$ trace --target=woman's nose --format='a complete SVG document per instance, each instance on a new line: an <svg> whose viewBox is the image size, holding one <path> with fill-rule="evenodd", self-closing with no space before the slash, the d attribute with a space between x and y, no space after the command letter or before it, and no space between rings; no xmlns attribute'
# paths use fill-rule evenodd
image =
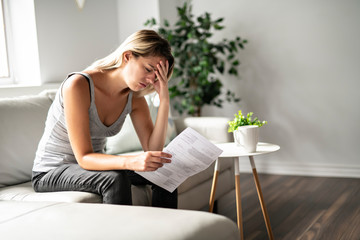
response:
<svg viewBox="0 0 360 240"><path fill-rule="evenodd" d="M147 78L146 78L148 82L152 82L155 81L156 77L156 74L154 73L150 73L152 74L149 74Z"/></svg>

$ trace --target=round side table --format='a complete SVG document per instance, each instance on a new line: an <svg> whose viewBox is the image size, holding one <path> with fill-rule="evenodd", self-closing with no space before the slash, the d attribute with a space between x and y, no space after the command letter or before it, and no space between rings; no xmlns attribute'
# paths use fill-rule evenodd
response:
<svg viewBox="0 0 360 240"><path fill-rule="evenodd" d="M262 210L263 215L269 237L270 240L274 239L271 227L269 218L263 197L254 160L254 156L259 155L265 154L277 151L280 149L280 146L274 144L259 142L257 146L257 152L249 153L244 150L244 148L238 146L233 142L217 144L215 145L224 151L218 158L229 158L227 157L236 158L234 160L236 197L237 219L238 228L240 229L241 239L244 239L243 232L242 214L241 201L240 184L239 167L239 157L249 157L250 162L257 191L258 196ZM217 158L215 165L213 180L209 203L209 212L213 211L217 180L220 168L220 162Z"/></svg>

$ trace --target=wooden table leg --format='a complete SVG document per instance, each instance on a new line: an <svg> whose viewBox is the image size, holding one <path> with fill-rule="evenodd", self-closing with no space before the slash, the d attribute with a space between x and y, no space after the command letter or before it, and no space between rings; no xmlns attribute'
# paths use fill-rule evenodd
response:
<svg viewBox="0 0 360 240"><path fill-rule="evenodd" d="M234 159L235 177L236 196L237 217L237 221L238 227L240 231L241 239L244 239L243 229L242 212L241 201L240 182L239 163L239 158L235 158L237 159Z"/></svg>
<svg viewBox="0 0 360 240"><path fill-rule="evenodd" d="M215 195L217 183L218 176L220 168L220 161L217 159L215 163L214 173L213 178L212 186L210 195L209 206L209 212L213 212L214 203L215 199Z"/></svg>
<svg viewBox="0 0 360 240"><path fill-rule="evenodd" d="M260 183L258 177L257 171L255 165L253 156L249 156L250 162L252 167L253 175L256 186L257 191L261 207L268 234L270 240L273 240L274 238L270 223L269 217L267 211L263 197L262 191L261 190Z"/></svg>

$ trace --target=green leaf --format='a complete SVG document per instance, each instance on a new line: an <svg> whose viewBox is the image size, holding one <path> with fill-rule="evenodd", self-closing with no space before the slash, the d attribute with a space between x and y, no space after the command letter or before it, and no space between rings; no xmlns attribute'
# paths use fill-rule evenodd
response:
<svg viewBox="0 0 360 240"><path fill-rule="evenodd" d="M151 23L152 25L156 25L156 21L155 18L152 18Z"/></svg>
<svg viewBox="0 0 360 240"><path fill-rule="evenodd" d="M228 72L230 75L237 75L237 70L233 67L231 67Z"/></svg>
<svg viewBox="0 0 360 240"><path fill-rule="evenodd" d="M209 61L203 60L201 62L200 60L200 64L199 62L200 66L207 67L209 65L208 62Z"/></svg>
<svg viewBox="0 0 360 240"><path fill-rule="evenodd" d="M229 61L235 57L235 55L234 54L230 54L227 58L228 62Z"/></svg>
<svg viewBox="0 0 360 240"><path fill-rule="evenodd" d="M225 18L220 18L216 20L215 19L215 23L219 23L223 21L224 19Z"/></svg>
<svg viewBox="0 0 360 240"><path fill-rule="evenodd" d="M195 66L193 69L194 72L197 73L201 71L203 69L199 66Z"/></svg>
<svg viewBox="0 0 360 240"><path fill-rule="evenodd" d="M225 72L224 71L224 61L220 61L220 63L221 64L217 65L217 70L221 73Z"/></svg>
<svg viewBox="0 0 360 240"><path fill-rule="evenodd" d="M224 28L224 27L217 24L214 24L213 26L216 30L220 30Z"/></svg>

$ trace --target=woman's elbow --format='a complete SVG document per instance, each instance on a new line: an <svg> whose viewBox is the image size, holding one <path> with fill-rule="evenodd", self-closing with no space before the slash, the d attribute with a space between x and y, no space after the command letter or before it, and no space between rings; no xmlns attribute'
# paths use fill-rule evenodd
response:
<svg viewBox="0 0 360 240"><path fill-rule="evenodd" d="M91 170L87 160L86 159L86 155L77 155L76 158L76 160L79 166L84 169L87 170Z"/></svg>

